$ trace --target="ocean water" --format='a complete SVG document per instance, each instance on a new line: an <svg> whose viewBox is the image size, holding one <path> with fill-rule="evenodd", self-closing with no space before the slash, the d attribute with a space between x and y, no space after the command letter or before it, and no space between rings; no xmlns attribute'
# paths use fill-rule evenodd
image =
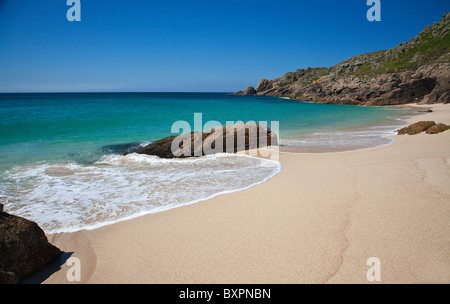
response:
<svg viewBox="0 0 450 304"><path fill-rule="evenodd" d="M187 160L165 160L152 156L133 154L122 156L129 149L170 135L173 122L184 120L194 126L194 113L202 113L203 123L214 120L224 124L230 121L249 121L264 122L279 121L281 145L306 152L342 151L367 148L387 144L393 140L385 138L405 123L401 120L411 114L410 110L391 108L379 108L314 104L271 97L230 96L223 93L88 93L84 94L0 94L0 202L4 203L6 211L34 220L48 233L52 233L93 228L149 213L156 212L196 202L224 193L245 189L270 179L282 170L278 162L245 156L221 154Z"/></svg>

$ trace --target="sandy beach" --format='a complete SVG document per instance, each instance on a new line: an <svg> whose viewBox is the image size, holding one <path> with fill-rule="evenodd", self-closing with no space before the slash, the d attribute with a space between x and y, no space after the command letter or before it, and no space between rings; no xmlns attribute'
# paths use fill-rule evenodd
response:
<svg viewBox="0 0 450 304"><path fill-rule="evenodd" d="M280 153L282 172L265 183L243 191L222 195L209 200L159 213L148 215L96 229L77 232L48 235L50 242L66 252L61 262L27 281L49 283L69 283L66 274L70 267L63 263L69 257L78 257L81 263L81 281L77 283L370 283L365 276L369 268L366 263L370 257L378 257L381 263L381 283L450 283L450 131L438 135L394 136L395 142L385 147L342 153L308 154ZM450 125L450 105L426 105L434 111L413 117L409 123L427 119Z"/></svg>

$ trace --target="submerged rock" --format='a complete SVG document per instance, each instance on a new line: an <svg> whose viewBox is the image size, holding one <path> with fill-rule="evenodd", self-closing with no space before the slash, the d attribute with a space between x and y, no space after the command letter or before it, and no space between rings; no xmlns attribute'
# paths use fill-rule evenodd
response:
<svg viewBox="0 0 450 304"><path fill-rule="evenodd" d="M100 148L100 149L103 153L118 154L128 153L141 147L141 143L128 143L124 144L119 144L107 145Z"/></svg>
<svg viewBox="0 0 450 304"><path fill-rule="evenodd" d="M15 284L22 278L38 272L62 253L58 248L49 243L43 231L35 222L3 212L3 205L0 203L0 284Z"/></svg>

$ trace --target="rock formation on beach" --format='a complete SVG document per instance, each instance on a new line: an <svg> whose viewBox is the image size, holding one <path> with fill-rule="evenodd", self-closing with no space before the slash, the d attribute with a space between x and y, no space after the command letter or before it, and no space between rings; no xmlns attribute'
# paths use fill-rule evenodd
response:
<svg viewBox="0 0 450 304"><path fill-rule="evenodd" d="M240 91L235 95L251 95L284 97L320 103L381 106L414 103L430 104L435 103L450 103L450 12L443 16L441 21L425 28L421 33L414 38L391 49L356 56L329 68L314 68L300 69L294 72L290 72L279 78L272 80L262 79L256 89L249 87L244 92Z"/></svg>
<svg viewBox="0 0 450 304"><path fill-rule="evenodd" d="M398 130L398 135L415 135L426 131L433 126L437 124L433 121L421 121L419 122L418 122Z"/></svg>
<svg viewBox="0 0 450 304"><path fill-rule="evenodd" d="M446 131L450 129L450 126L446 125L442 123L439 123L431 127L427 130L426 131L427 134L438 134Z"/></svg>
<svg viewBox="0 0 450 304"><path fill-rule="evenodd" d="M276 134L267 127L254 123L240 123L233 125L216 127L207 132L193 132L184 135L167 137L135 150L124 154L125 155L132 153L144 154L157 156L163 158L182 158L207 155L217 153L226 153L224 152L234 153L255 148L277 145L277 139ZM227 141L231 144L227 146Z"/></svg>
<svg viewBox="0 0 450 304"><path fill-rule="evenodd" d="M0 284L15 284L22 278L28 276L37 272L56 258L62 253L58 248L50 244L41 228L34 222L3 212L3 205L0 203Z"/></svg>
<svg viewBox="0 0 450 304"><path fill-rule="evenodd" d="M433 121L421 121L419 122L418 122L398 130L398 135L414 135L419 134L423 132L425 132L428 134L436 134L441 133L449 129L450 129L450 126L441 123L437 124Z"/></svg>

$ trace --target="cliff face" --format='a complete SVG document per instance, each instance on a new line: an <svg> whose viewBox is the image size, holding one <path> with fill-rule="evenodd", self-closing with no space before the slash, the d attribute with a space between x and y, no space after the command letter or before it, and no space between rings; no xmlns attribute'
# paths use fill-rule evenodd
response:
<svg viewBox="0 0 450 304"><path fill-rule="evenodd" d="M417 102L426 104L431 103L450 103L450 12L443 16L441 21L425 28L420 34L406 43L402 43L393 49L375 52L356 56L329 68L316 68L300 69L294 72L290 72L279 78L272 80L262 79L256 89L249 87L245 92L240 91L234 94L241 95L263 95L283 97L320 103L363 105L393 105Z"/></svg>

